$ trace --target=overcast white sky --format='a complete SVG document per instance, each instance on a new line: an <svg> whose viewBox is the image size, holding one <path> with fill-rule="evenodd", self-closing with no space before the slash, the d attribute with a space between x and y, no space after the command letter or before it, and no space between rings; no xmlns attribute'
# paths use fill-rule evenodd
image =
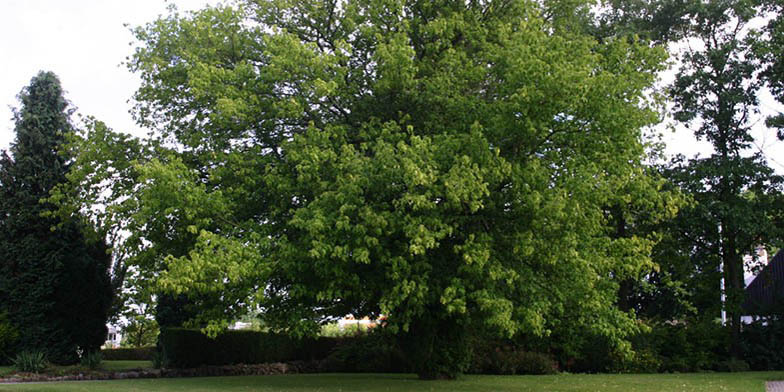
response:
<svg viewBox="0 0 784 392"><path fill-rule="evenodd" d="M166 7L173 2L181 10L197 9L218 1L202 0L143 0L121 1L99 0L0 0L0 86L0 149L6 149L14 138L11 106L18 107L16 95L39 70L52 71L58 75L69 99L82 115L93 115L116 130L142 135L147 133L137 127L128 112L131 106L127 102L139 84L139 79L121 64L134 48L129 44L134 40L125 23L135 26L154 20L158 15L166 13Z"/></svg>
<svg viewBox="0 0 784 392"><path fill-rule="evenodd" d="M139 84L139 79L120 64L132 53L132 36L123 24L140 25L153 20L159 15L165 13L168 4L174 3L182 10L198 9L208 3L215 4L216 0L145 0L123 1L89 0L0 0L0 115L0 149L7 149L14 136L11 106L17 107L16 95L40 69L55 72L60 78L68 99L78 108L78 113L95 116L116 130L141 136L147 133L135 125L128 111L131 105L127 102ZM668 153L682 153L690 157L697 153L710 154L710 146L705 142L697 142L688 130L682 129L675 133L665 132ZM784 175L784 143L776 140L772 131L764 129L760 121L755 131L758 145L769 158L769 164ZM772 111L779 107L769 98L763 100L763 110Z"/></svg>

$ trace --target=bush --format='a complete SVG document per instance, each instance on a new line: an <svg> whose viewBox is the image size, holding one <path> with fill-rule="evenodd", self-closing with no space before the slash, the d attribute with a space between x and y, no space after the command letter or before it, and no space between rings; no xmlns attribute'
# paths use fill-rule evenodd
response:
<svg viewBox="0 0 784 392"><path fill-rule="evenodd" d="M80 363L83 366L94 370L98 368L101 364L102 360L102 356L100 351L94 351L85 353L81 356Z"/></svg>
<svg viewBox="0 0 784 392"><path fill-rule="evenodd" d="M658 370L666 372L689 372L709 370L721 370L721 363L730 357L727 349L729 335L727 330L719 324L711 322L695 322L676 324L664 323L652 325L650 331L639 335L633 338L633 347L639 353L644 351L649 358L640 363L629 365L629 371L648 371L647 369L639 370L634 368L641 366L646 367L652 367L658 362Z"/></svg>
<svg viewBox="0 0 784 392"><path fill-rule="evenodd" d="M730 360L720 361L718 364L716 370L723 372L745 372L750 370L750 366L747 362L743 360L733 359L728 359Z"/></svg>
<svg viewBox="0 0 784 392"><path fill-rule="evenodd" d="M119 348L105 349L101 350L102 360L142 360L151 361L156 350L154 346L149 347L131 348Z"/></svg>
<svg viewBox="0 0 784 392"><path fill-rule="evenodd" d="M527 374L537 375L548 374L553 374L557 372L558 366L551 356L546 354L522 350L516 347L507 345L503 346L488 344L484 344L475 348L469 373L480 374L518 375Z"/></svg>
<svg viewBox="0 0 784 392"><path fill-rule="evenodd" d="M364 334L338 339L333 339L333 348L331 352L326 358L324 370L335 372L353 372L360 373L364 372L383 373L393 372L398 373L409 371L408 363L403 353L396 345L393 337L380 330L374 330Z"/></svg>
<svg viewBox="0 0 784 392"><path fill-rule="evenodd" d="M334 338L341 337L348 337L355 336L368 333L371 329L370 327L361 324L349 325L341 329L340 325L337 323L329 323L321 326L320 336L325 337L330 337Z"/></svg>
<svg viewBox="0 0 784 392"><path fill-rule="evenodd" d="M22 351L12 360L13 367L20 372L38 373L46 369L48 364L46 355L43 351L37 350L31 351Z"/></svg>
<svg viewBox="0 0 784 392"><path fill-rule="evenodd" d="M170 365L165 353L157 351L156 350L153 354L151 359L153 368L158 369L168 368Z"/></svg>
<svg viewBox="0 0 784 392"><path fill-rule="evenodd" d="M237 331L227 331L213 339L206 336L198 330L175 328L168 328L161 331L159 343L160 350L152 359L156 367L190 368L204 365L251 364L300 360L324 360L324 370L336 372L404 372L409 370L402 351L398 348L392 336L385 334L383 330L374 330L351 337L325 337L296 339L275 333L243 330Z"/></svg>
<svg viewBox="0 0 784 392"><path fill-rule="evenodd" d="M630 360L622 361L621 366L622 367L617 370L624 373L656 373L660 371L662 364L661 360L657 354L652 350L648 348L644 348L634 352Z"/></svg>
<svg viewBox="0 0 784 392"><path fill-rule="evenodd" d="M17 331L8 320L5 313L0 313L0 364L6 364L11 362L11 353L17 342L19 335Z"/></svg>
<svg viewBox="0 0 784 392"><path fill-rule="evenodd" d="M742 342L744 358L752 370L784 370L784 350L781 350L781 344L784 340L784 322L773 318L763 321L757 321L749 325L745 325L742 334Z"/></svg>
<svg viewBox="0 0 784 392"><path fill-rule="evenodd" d="M407 332L397 336L397 340L403 350L408 363L412 370L422 379L453 379L466 371L470 366L473 349L472 341L475 333L469 325L469 320L462 316L454 317L450 316L440 317L423 316L413 320L410 324Z"/></svg>
<svg viewBox="0 0 784 392"><path fill-rule="evenodd" d="M293 339L286 336L266 332L250 331L227 331L213 339L209 338L198 330L178 328L169 328L161 331L159 339L162 354L168 361L168 366L186 368L204 365L221 365L242 363L248 364L289 361L297 359L324 359L315 357L325 344L317 339L311 339L304 341Z"/></svg>

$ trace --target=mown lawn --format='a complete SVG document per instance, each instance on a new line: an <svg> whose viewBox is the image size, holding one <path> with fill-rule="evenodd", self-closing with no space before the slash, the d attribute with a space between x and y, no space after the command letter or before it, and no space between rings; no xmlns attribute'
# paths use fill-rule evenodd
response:
<svg viewBox="0 0 784 392"><path fill-rule="evenodd" d="M0 391L36 391L45 392L78 391L101 392L189 391L198 392L216 391L301 392L340 392L356 391L379 392L414 391L460 391L464 392L487 391L609 391L627 392L638 391L748 391L763 392L765 381L780 379L784 381L784 372L748 372L744 373L709 373L638 375L573 375L567 374L551 376L466 376L457 381L419 381L412 375L388 374L323 374L165 379L98 381L8 385L0 385Z"/></svg>

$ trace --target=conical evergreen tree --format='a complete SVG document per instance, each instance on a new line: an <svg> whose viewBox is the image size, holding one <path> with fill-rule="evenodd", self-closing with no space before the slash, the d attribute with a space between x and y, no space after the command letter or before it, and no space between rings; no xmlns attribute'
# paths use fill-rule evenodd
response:
<svg viewBox="0 0 784 392"><path fill-rule="evenodd" d="M84 233L84 224L77 219L67 221L41 215L52 207L43 201L54 186L65 181L68 169L67 158L58 153L59 146L65 141L65 135L72 130L70 115L73 111L65 98L58 77L50 72L41 72L17 95L22 107L14 112L16 139L9 151L4 152L0 158L0 313L6 313L10 322L20 334L15 350L44 350L54 363L71 363L78 359L77 351L91 351L99 348L104 341L111 294L109 283L109 257L104 243L87 243Z"/></svg>

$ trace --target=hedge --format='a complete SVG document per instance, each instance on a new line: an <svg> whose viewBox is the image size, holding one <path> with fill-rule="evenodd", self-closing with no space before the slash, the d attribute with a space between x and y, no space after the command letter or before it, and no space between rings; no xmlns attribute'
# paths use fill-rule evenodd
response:
<svg viewBox="0 0 784 392"><path fill-rule="evenodd" d="M101 350L102 360L143 360L150 361L153 357L156 349L153 345L148 347L132 348L113 348Z"/></svg>
<svg viewBox="0 0 784 392"><path fill-rule="evenodd" d="M162 330L159 336L159 344L167 366L183 368L195 367L205 365L253 364L299 360L318 360L326 358L338 342L336 338L315 338L299 340L282 335L270 333L253 331L226 331L213 339L206 336L198 330L179 328L169 328Z"/></svg>

